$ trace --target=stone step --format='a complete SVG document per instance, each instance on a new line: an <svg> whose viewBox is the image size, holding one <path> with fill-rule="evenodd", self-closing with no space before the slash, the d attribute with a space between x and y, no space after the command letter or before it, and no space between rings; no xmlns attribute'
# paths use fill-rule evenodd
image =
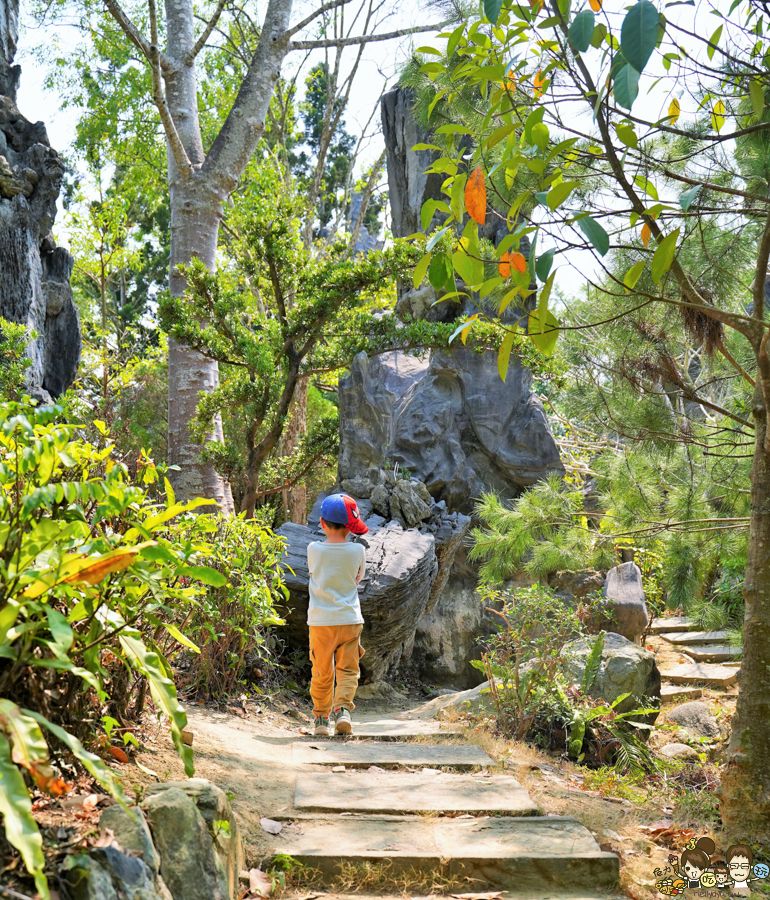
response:
<svg viewBox="0 0 770 900"><path fill-rule="evenodd" d="M675 684L703 684L716 687L726 687L736 682L739 669L735 667L692 663L677 666L670 669L660 670L661 678Z"/></svg>
<svg viewBox="0 0 770 900"><path fill-rule="evenodd" d="M619 857L602 851L589 831L574 819L565 817L499 818L442 818L370 816L304 818L296 824L296 831L286 827L276 839L271 852L287 854L302 864L321 870L325 878L330 879L342 864L379 861L389 864L389 875L414 869L479 880L473 883L474 888L483 883L540 898L549 897L549 891L567 892L574 896L581 890L610 891L618 885Z"/></svg>
<svg viewBox="0 0 770 900"><path fill-rule="evenodd" d="M728 637L728 632L723 630L707 632L705 631L673 632L661 633L659 636L670 643L688 645L686 644L712 644L726 641Z"/></svg>
<svg viewBox="0 0 770 900"><path fill-rule="evenodd" d="M395 742L367 742L361 741L337 742L326 741L317 743L297 742L292 745L292 762L296 765L310 764L337 765L341 764L351 767L367 767L371 765L434 766L470 767L495 765L495 761L478 746L466 745L411 743Z"/></svg>
<svg viewBox="0 0 770 900"><path fill-rule="evenodd" d="M703 689L699 687L692 687L684 685L661 685L661 700L665 701L694 700L700 698L703 693Z"/></svg>
<svg viewBox="0 0 770 900"><path fill-rule="evenodd" d="M739 659L741 655L741 648L728 645L718 645L700 645L687 647L686 651L686 655L690 657L697 663L716 663Z"/></svg>
<svg viewBox="0 0 770 900"><path fill-rule="evenodd" d="M694 620L685 616L670 616L672 617L657 618L654 620L650 630L652 634L660 634L664 632L680 632L694 630L697 626Z"/></svg>
<svg viewBox="0 0 770 900"><path fill-rule="evenodd" d="M360 720L354 717L353 726L353 738L377 738L383 740L401 740L428 735L435 737L455 737L463 735L461 729L450 725L444 726L438 721L427 721L384 719L376 720Z"/></svg>
<svg viewBox="0 0 770 900"><path fill-rule="evenodd" d="M321 772L312 774L297 774L294 808L298 810L324 812L351 812L389 814L396 813L451 812L482 814L503 813L514 816L538 815L538 808L518 781L511 776L497 775L493 776L438 773L433 774L390 772L381 773L355 772L338 773Z"/></svg>

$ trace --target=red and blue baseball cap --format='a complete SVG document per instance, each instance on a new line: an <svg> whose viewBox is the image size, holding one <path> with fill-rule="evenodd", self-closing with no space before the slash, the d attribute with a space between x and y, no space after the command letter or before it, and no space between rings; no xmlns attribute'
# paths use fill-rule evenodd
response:
<svg viewBox="0 0 770 900"><path fill-rule="evenodd" d="M369 530L360 517L356 502L350 495L342 493L331 494L323 500L321 511L321 517L328 522L345 525L352 532L356 534L366 534Z"/></svg>

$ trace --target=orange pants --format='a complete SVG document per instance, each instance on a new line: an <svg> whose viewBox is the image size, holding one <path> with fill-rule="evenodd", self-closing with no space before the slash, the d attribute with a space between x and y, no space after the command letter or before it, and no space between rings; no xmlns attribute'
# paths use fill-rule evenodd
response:
<svg viewBox="0 0 770 900"><path fill-rule="evenodd" d="M315 717L322 716L328 718L332 710L344 707L351 711L355 708L353 701L359 678L359 659L365 652L360 644L361 624L335 626L309 626L310 657L312 664L312 673L310 691L314 706L313 713Z"/></svg>

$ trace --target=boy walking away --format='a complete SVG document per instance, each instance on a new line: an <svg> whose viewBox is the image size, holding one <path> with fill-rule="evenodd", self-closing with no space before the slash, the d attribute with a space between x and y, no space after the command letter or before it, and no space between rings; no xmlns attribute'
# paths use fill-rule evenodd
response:
<svg viewBox="0 0 770 900"><path fill-rule="evenodd" d="M330 719L333 710L335 734L352 734L351 712L354 708L354 698L359 678L359 659L365 653L359 642L364 620L356 587L365 573L365 549L361 544L348 542L348 533L365 534L369 528L361 521L355 500L347 494L338 493L328 496L322 503L320 523L326 535L326 540L308 544L309 592L308 626L312 671L310 691L314 706L315 735L331 734Z"/></svg>

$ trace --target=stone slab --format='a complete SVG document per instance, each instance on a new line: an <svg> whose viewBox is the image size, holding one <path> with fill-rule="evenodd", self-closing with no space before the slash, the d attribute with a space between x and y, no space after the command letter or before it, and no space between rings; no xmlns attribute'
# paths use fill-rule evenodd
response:
<svg viewBox="0 0 770 900"><path fill-rule="evenodd" d="M699 687L692 687L684 685L661 685L661 701L695 700L701 697L703 693L703 689Z"/></svg>
<svg viewBox="0 0 770 900"><path fill-rule="evenodd" d="M726 645L687 646L686 654L698 663L715 663L724 662L740 658L742 649Z"/></svg>
<svg viewBox="0 0 770 900"><path fill-rule="evenodd" d="M362 738L372 738L397 740L426 735L454 737L459 736L463 733L458 727L444 726L438 721L427 721L387 719L368 721L360 721L354 718L353 725L353 737Z"/></svg>
<svg viewBox="0 0 770 900"><path fill-rule="evenodd" d="M716 665L692 663L677 666L671 669L661 670L661 678L675 684L687 684L700 683L717 687L725 687L736 683L738 668Z"/></svg>
<svg viewBox="0 0 770 900"><path fill-rule="evenodd" d="M683 616L673 616L662 618L656 618L652 624L651 629L651 633L656 634L660 634L664 632L682 632L691 630L696 628L696 623L693 619Z"/></svg>
<svg viewBox="0 0 770 900"><path fill-rule="evenodd" d="M677 644L713 644L725 641L728 637L728 632L722 630L720 631L712 631L666 632L658 635L663 639L669 642Z"/></svg>
<svg viewBox="0 0 770 900"><path fill-rule="evenodd" d="M297 742L292 745L292 761L295 765L310 764L335 765L342 764L351 767L367 767L371 765L435 766L469 767L494 765L495 761L478 746L468 745L407 743L399 742L373 742L353 741L341 743L328 742Z"/></svg>
<svg viewBox="0 0 770 900"><path fill-rule="evenodd" d="M400 813L419 813L423 812L502 813L517 816L537 815L539 811L519 782L511 776L481 776L439 773L432 775L392 772L380 774L319 772L315 774L297 774L294 808L298 810L323 812Z"/></svg>
<svg viewBox="0 0 770 900"><path fill-rule="evenodd" d="M288 854L301 863L321 870L326 877L331 877L342 863L387 861L393 874L413 868L423 871L439 870L446 875L461 875L489 884L542 898L551 890L562 888L574 895L579 889L612 890L618 883L619 861L617 855L602 852L592 835L583 825L568 817L533 817L521 819L504 817L458 819L413 817L349 816L297 821L297 831L287 828L276 838L271 852Z"/></svg>

